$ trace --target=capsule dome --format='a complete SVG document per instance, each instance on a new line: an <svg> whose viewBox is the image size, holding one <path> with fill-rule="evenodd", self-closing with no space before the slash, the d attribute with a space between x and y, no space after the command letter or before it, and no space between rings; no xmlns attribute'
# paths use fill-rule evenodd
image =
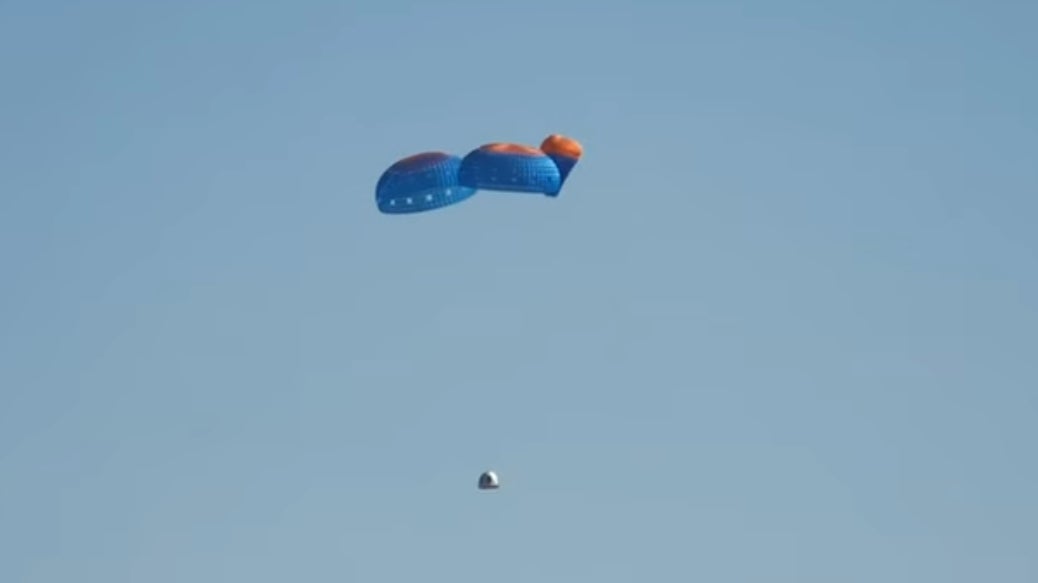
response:
<svg viewBox="0 0 1038 583"><path fill-rule="evenodd" d="M491 471L485 471L479 478L479 489L484 490L495 489L499 488L499 479L495 472Z"/></svg>

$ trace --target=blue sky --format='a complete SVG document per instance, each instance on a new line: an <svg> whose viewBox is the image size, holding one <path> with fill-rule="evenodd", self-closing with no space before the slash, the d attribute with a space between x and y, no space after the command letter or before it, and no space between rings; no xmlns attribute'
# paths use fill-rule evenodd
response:
<svg viewBox="0 0 1038 583"><path fill-rule="evenodd" d="M1038 235L1035 231L1038 135L1037 5L1026 2L563 2L383 1L0 2L0 169L0 580L12 583L76 582L525 581L1028 582L1038 580L1038 462ZM397 158L426 150L465 151L492 140L536 143L553 131L579 138L586 151L559 199L489 192L434 214L389 218L376 212L372 190L380 172ZM478 473L492 466L505 486L489 496L474 489Z"/></svg>

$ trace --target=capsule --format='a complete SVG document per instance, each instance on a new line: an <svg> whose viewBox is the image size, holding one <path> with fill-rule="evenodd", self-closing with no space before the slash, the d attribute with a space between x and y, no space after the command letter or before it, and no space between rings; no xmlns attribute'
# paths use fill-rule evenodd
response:
<svg viewBox="0 0 1038 583"><path fill-rule="evenodd" d="M487 471L480 475L478 484L479 490L494 490L499 488L499 479L495 472L491 471Z"/></svg>

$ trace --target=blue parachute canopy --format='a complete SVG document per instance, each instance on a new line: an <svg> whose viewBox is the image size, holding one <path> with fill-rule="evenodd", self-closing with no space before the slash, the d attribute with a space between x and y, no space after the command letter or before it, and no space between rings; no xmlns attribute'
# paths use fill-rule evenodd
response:
<svg viewBox="0 0 1038 583"><path fill-rule="evenodd" d="M558 134L553 134L544 139L539 148L519 144L499 142L487 144L469 152L464 158L438 151L425 152L399 160L383 172L376 186L376 202L380 211L387 214L405 214L429 211L459 203L471 197L479 190L537 193L557 197L570 173L583 154L583 146L574 139Z"/></svg>
<svg viewBox="0 0 1038 583"><path fill-rule="evenodd" d="M532 147L510 143L492 143L480 147L468 153L462 161L459 173L459 181L463 186L475 189L547 194L558 192L562 181L558 166L545 152Z"/></svg>
<svg viewBox="0 0 1038 583"><path fill-rule="evenodd" d="M425 152L399 160L392 165L380 176L376 188L376 202L380 211L387 214L403 214L430 211L462 202L475 194L476 189L463 186L459 183L460 157L442 152Z"/></svg>
<svg viewBox="0 0 1038 583"><path fill-rule="evenodd" d="M549 196L557 196L571 171L583 155L583 147L579 142L571 138L558 134L552 134L543 140L540 149L551 158L558 168L560 173L559 189L546 192Z"/></svg>

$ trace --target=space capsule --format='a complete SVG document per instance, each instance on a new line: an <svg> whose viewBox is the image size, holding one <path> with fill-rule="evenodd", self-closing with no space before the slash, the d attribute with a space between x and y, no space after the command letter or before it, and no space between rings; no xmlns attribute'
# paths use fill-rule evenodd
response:
<svg viewBox="0 0 1038 583"><path fill-rule="evenodd" d="M491 471L487 471L480 475L478 486L480 490L491 490L499 488L499 479L495 472Z"/></svg>

